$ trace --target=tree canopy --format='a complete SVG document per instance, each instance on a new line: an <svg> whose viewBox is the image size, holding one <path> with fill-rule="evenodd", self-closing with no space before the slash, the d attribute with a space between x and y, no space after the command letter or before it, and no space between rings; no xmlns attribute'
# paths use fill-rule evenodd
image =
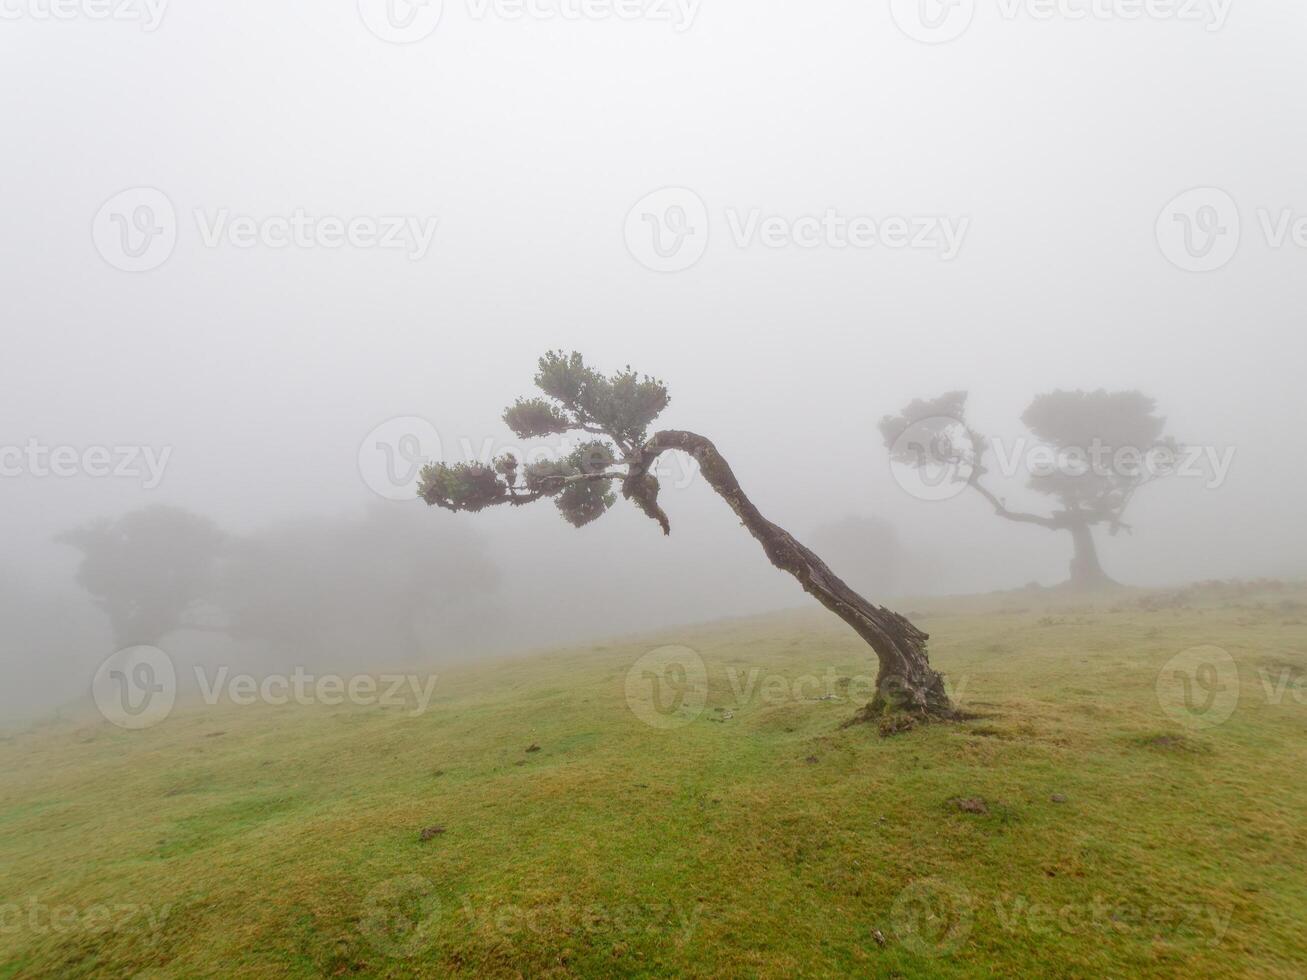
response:
<svg viewBox="0 0 1307 980"><path fill-rule="evenodd" d="M992 473L994 441L972 428L966 420L966 391L947 392L934 399L915 399L898 414L883 417L879 429L893 461L918 468L941 464L952 469L951 479L980 494L1004 519L1073 533L1077 555L1072 564L1072 581L1107 581L1098 563L1090 528L1104 523L1112 534L1127 528L1123 516L1136 493L1145 485L1172 473L1180 446L1164 432L1166 420L1157 414L1155 400L1138 391L1057 390L1036 396L1020 417L1036 441L1033 448L1016 439L1008 448L1024 465L1028 489L1055 500L1057 507L1045 515L1011 508L987 480ZM1043 449L1048 465L1032 466L1032 448Z"/></svg>
<svg viewBox="0 0 1307 980"><path fill-rule="evenodd" d="M60 534L56 540L74 547L83 553L76 580L108 615L117 646L155 644L167 634L183 627L197 604L212 597L215 560L227 536L210 520L173 506L157 505L127 513L117 519L100 521Z"/></svg>
<svg viewBox="0 0 1307 980"><path fill-rule="evenodd" d="M564 458L522 465L512 453L501 454L488 466L476 463L430 463L420 473L419 494L428 504L452 510L474 512L500 504L521 505L551 497L565 520L579 528L601 517L616 501L612 483L626 480L653 423L671 401L663 382L636 373L629 367L608 377L585 364L580 354L555 351L540 357L534 383L547 397L519 398L502 416L512 433L525 439L579 432L591 435Z"/></svg>

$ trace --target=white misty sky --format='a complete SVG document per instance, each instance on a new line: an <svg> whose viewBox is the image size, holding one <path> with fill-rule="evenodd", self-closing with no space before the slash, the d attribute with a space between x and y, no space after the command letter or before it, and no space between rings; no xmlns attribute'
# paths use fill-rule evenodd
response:
<svg viewBox="0 0 1307 980"><path fill-rule="evenodd" d="M500 411L528 387L536 356L548 347L576 348L607 369L629 363L669 382L674 400L664 421L714 438L766 513L799 533L852 512L899 521L905 542L944 557L939 589L971 590L1056 581L1065 571L1069 542L996 521L976 499L924 504L893 482L874 423L912 397L969 388L975 425L1014 436L1030 396L1055 387L1139 387L1156 397L1181 441L1238 449L1231 477L1219 490L1184 480L1149 489L1133 513L1137 534L1103 545L1107 569L1128 582L1301 572L1305 529L1298 515L1304 467L1291 442L1301 424L1307 249L1266 244L1256 210L1307 215L1307 133L1301 123L1307 12L1298 4L1234 2L1220 31L1173 20L1004 18L1005 5L980 4L970 30L949 44L920 44L897 29L888 2L818 4L769 0L703 0L688 30L663 22L510 20L447 0L439 26L418 44L389 45L366 29L356 4L172 3L153 33L129 22L36 19L36 0L6 0L16 19L0 20L3 325L1 444L172 446L164 482L148 492L132 479L5 477L1 517L10 566L66 573L70 558L47 539L69 524L155 502L179 503L241 530L294 514L348 511L369 498L355 463L362 436L392 415L428 417L450 452L462 439L505 438ZM602 605L635 583L648 589L628 623L721 612L800 601L702 485L669 497L673 540L628 513L574 533L549 510L484 516L479 523L520 567L606 568L592 586ZM967 217L967 238L953 261L913 249L736 248L724 217L730 210L793 217L830 210L846 215ZM287 217L299 209L318 216L397 215L439 219L432 250L418 262L392 250L204 247L194 213ZM634 260L622 240L625 214L645 194L666 186L690 187L707 203L712 237L703 259L685 272L656 274ZM1181 272L1160 251L1153 224L1169 200L1196 185L1223 188L1239 205L1244 235L1236 258L1216 273ZM151 272L122 273L98 255L90 228L99 208L121 190L160 188L180 218L175 254Z"/></svg>

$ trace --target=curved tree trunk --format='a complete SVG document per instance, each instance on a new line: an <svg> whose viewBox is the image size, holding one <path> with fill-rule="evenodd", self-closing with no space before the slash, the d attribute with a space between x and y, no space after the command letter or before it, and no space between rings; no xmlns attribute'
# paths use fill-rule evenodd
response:
<svg viewBox="0 0 1307 980"><path fill-rule="evenodd" d="M1074 543L1074 553L1070 565L1070 576L1068 584L1073 588L1089 590L1113 584L1113 582L1102 569L1090 525L1081 521L1067 525Z"/></svg>
<svg viewBox="0 0 1307 980"><path fill-rule="evenodd" d="M622 493L662 526L664 533L670 533L669 521L658 503L658 481L648 472L660 454L668 450L682 450L695 458L706 481L724 499L763 548L772 565L793 575L807 592L856 631L876 653L879 664L876 699L858 716L863 719L899 710L921 717L955 717L940 674L930 668L926 647L928 636L896 612L871 604L835 575L816 554L796 540L791 534L764 518L742 490L729 465L709 439L691 432L671 430L659 432L634 453Z"/></svg>

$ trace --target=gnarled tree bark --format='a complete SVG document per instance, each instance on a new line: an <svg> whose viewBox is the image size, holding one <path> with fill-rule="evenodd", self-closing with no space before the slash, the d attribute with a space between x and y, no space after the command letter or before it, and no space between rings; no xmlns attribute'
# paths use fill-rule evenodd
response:
<svg viewBox="0 0 1307 980"><path fill-rule="evenodd" d="M782 528L766 519L744 493L729 465L709 439L688 431L669 430L658 432L632 454L623 484L623 494L670 534L669 520L658 502L658 480L649 472L659 455L669 450L681 450L695 458L707 483L723 498L758 542L774 566L792 575L810 595L854 629L874 651L879 661L875 700L859 715L862 719L895 712L906 712L919 717L948 718L956 715L944 687L942 676L930 667L927 652L927 635L898 613L870 603L839 578L818 556Z"/></svg>

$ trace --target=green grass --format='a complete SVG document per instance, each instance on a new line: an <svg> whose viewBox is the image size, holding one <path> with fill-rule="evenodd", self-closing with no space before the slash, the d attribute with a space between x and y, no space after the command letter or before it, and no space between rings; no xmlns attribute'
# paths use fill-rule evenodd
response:
<svg viewBox="0 0 1307 980"><path fill-rule="evenodd" d="M1301 591L1216 590L1168 602L1122 597L1066 608L1036 593L905 606L932 635L932 658L977 719L881 738L869 727L840 729L854 703L792 696L797 678L867 674L870 657L854 635L820 611L742 620L512 661L442 670L430 709L297 706L184 708L151 730L127 733L102 722L53 722L0 740L0 976L644 975L964 977L1303 976L1307 968L1307 707L1293 682L1275 705L1258 671L1303 681L1307 658ZM1224 647L1238 663L1241 702L1225 724L1196 730L1165 714L1156 694L1159 671L1178 652L1204 643ZM649 727L627 706L626 676L637 658L662 643L692 646L708 665L708 698L701 715L682 707L677 729ZM423 843L418 832L435 824L446 830Z"/></svg>

